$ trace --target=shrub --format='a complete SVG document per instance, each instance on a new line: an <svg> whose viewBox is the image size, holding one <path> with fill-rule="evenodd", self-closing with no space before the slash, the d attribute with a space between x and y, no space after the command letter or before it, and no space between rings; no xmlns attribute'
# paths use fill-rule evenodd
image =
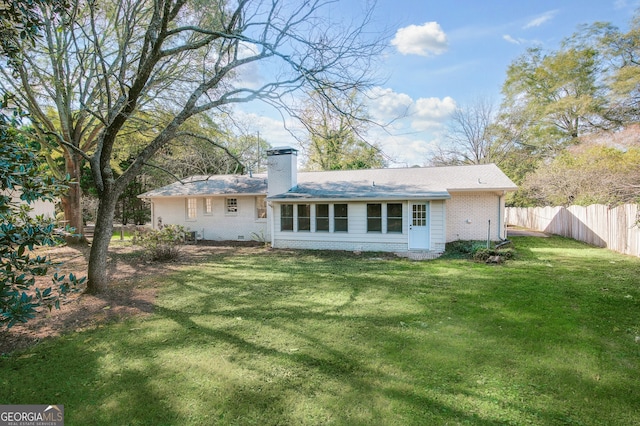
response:
<svg viewBox="0 0 640 426"><path fill-rule="evenodd" d="M482 249L486 249L486 242L474 241L462 240L458 240L447 244L446 249L446 256L454 258L467 258L472 257L477 251Z"/></svg>
<svg viewBox="0 0 640 426"><path fill-rule="evenodd" d="M458 240L447 244L445 256L451 258L470 258L476 261L487 261L492 256L500 256L502 260L508 260L513 258L514 254L514 250L510 248L503 248L499 249L486 247L487 245L485 241L468 241Z"/></svg>
<svg viewBox="0 0 640 426"><path fill-rule="evenodd" d="M513 258L514 254L514 250L509 248L505 249L488 249L485 247L475 251L472 256L473 260L481 262L486 262L491 257L495 256L499 256L503 260L508 260Z"/></svg>
<svg viewBox="0 0 640 426"><path fill-rule="evenodd" d="M37 201L56 201L66 188L65 183L46 175L42 168L42 160L35 149L19 137L10 126L17 124L3 116L2 109L4 100L0 102L0 328L9 328L18 323L24 323L34 318L36 313L45 307L49 309L60 307L60 301L71 291L76 291L85 280L71 273L67 275L54 273L51 285L46 286L36 281L36 277L48 275L49 268L60 266L46 256L33 251L39 247L55 246L65 243L56 230L55 219L33 215L33 204Z"/></svg>
<svg viewBox="0 0 640 426"><path fill-rule="evenodd" d="M141 246L149 258L156 261L168 261L177 259L180 253L181 248L185 241L186 231L184 227L179 225L166 225L160 230L151 230L144 232L136 231L134 237L134 244Z"/></svg>

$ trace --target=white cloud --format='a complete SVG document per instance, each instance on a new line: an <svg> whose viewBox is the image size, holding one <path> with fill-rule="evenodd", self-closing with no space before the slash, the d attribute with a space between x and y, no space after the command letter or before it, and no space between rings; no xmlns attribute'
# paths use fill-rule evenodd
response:
<svg viewBox="0 0 640 426"><path fill-rule="evenodd" d="M540 26L552 19L558 14L558 10L552 10L544 13L530 20L522 29L527 29Z"/></svg>
<svg viewBox="0 0 640 426"><path fill-rule="evenodd" d="M422 165L433 150L435 138L444 130L444 125L456 107L455 101L450 96L441 99L436 97L413 99L405 93L398 93L389 88L376 87L369 92L367 106L372 119L381 124L387 124L384 128L374 126L369 129L368 135L370 140L378 144L387 155L397 161L389 166L395 167L402 166Z"/></svg>
<svg viewBox="0 0 640 426"><path fill-rule="evenodd" d="M404 55L408 55L413 54L422 56L426 56L442 54L447 50L448 46L447 36L437 22L428 22L420 26L412 25L398 29L394 38L392 39L391 44L396 46L397 50Z"/></svg>
<svg viewBox="0 0 640 426"><path fill-rule="evenodd" d="M415 117L411 124L412 128L423 131L430 130L440 127L446 121L456 108L456 104L453 98L447 97L441 99L434 97L429 98L421 98L416 101L414 107Z"/></svg>
<svg viewBox="0 0 640 426"><path fill-rule="evenodd" d="M250 62L237 68L237 73L235 81L236 87L242 87L252 89L257 89L263 84L264 80L261 72L256 62ZM241 42L238 48L238 55L239 59L243 59L259 54L259 47L253 43Z"/></svg>
<svg viewBox="0 0 640 426"><path fill-rule="evenodd" d="M374 87L368 94L369 102L369 111L374 119L382 124L406 116L410 107L413 103L413 99L409 95L402 93L397 93L389 88Z"/></svg>
<svg viewBox="0 0 640 426"><path fill-rule="evenodd" d="M521 41L520 40L513 37L511 35L505 34L504 36L503 34L503 39L508 42L514 44L520 45L521 43Z"/></svg>
<svg viewBox="0 0 640 426"><path fill-rule="evenodd" d="M294 120L289 120L285 123L282 119L269 116L275 111L266 111L258 113L254 112L248 112L239 107L234 109L233 116L235 124L239 133L260 134L260 138L267 141L272 146L292 146L294 147L298 145L297 141L288 129L293 131L300 130L300 124Z"/></svg>
<svg viewBox="0 0 640 426"><path fill-rule="evenodd" d="M457 105L451 97L437 98L437 97L413 99L408 94L395 92L391 88L376 87L369 92L366 102L371 119L384 126L370 126L366 138L370 142L378 144L386 155L395 160L389 167L400 167L424 164L444 129L444 125ZM306 131L297 120L287 118L286 123L270 108L261 107L254 109L248 104L234 109L233 117L240 133L254 134L259 131L260 137L274 146L292 146L300 149L299 141L289 132L292 131L300 138L306 138ZM299 164L304 164L304 152L299 153Z"/></svg>
<svg viewBox="0 0 640 426"><path fill-rule="evenodd" d="M623 9L627 7L627 1L625 0L616 0L614 3L614 9L619 10L619 9Z"/></svg>
<svg viewBox="0 0 640 426"><path fill-rule="evenodd" d="M438 127L446 120L456 107L455 101L450 96L442 99L436 97L413 99L407 94L394 92L391 88L376 87L368 93L368 110L373 119L380 124L392 123L391 127L396 129L407 126L412 129L420 131L432 129Z"/></svg>

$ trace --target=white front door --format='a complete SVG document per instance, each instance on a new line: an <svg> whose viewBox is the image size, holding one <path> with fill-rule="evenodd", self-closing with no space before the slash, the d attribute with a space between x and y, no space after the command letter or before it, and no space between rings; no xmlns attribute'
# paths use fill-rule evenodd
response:
<svg viewBox="0 0 640 426"><path fill-rule="evenodd" d="M409 250L424 250L430 248L429 211L429 205L426 201L419 203L410 203L409 234Z"/></svg>

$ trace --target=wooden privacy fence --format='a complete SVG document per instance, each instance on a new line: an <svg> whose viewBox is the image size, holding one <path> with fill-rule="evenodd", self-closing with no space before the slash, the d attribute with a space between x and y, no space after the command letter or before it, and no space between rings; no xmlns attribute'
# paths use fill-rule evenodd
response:
<svg viewBox="0 0 640 426"><path fill-rule="evenodd" d="M636 256L640 256L640 228L638 223L640 211L637 204L627 204L612 208L602 205L559 207L518 208L512 207L506 208L506 223L552 234L560 235L582 241L600 247L605 247L617 252Z"/></svg>

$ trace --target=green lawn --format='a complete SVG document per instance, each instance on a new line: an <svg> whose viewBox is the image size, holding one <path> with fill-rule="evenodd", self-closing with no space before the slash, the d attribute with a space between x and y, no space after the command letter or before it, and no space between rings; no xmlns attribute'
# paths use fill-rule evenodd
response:
<svg viewBox="0 0 640 426"><path fill-rule="evenodd" d="M640 425L640 314L640 259L627 257L562 238L521 238L515 238L516 259L499 266L454 259L419 262L345 253L263 251L256 254L218 255L199 265L149 280L162 285L154 316L112 324L58 338L0 360L0 404L64 404L66 425L602 425Z"/></svg>

